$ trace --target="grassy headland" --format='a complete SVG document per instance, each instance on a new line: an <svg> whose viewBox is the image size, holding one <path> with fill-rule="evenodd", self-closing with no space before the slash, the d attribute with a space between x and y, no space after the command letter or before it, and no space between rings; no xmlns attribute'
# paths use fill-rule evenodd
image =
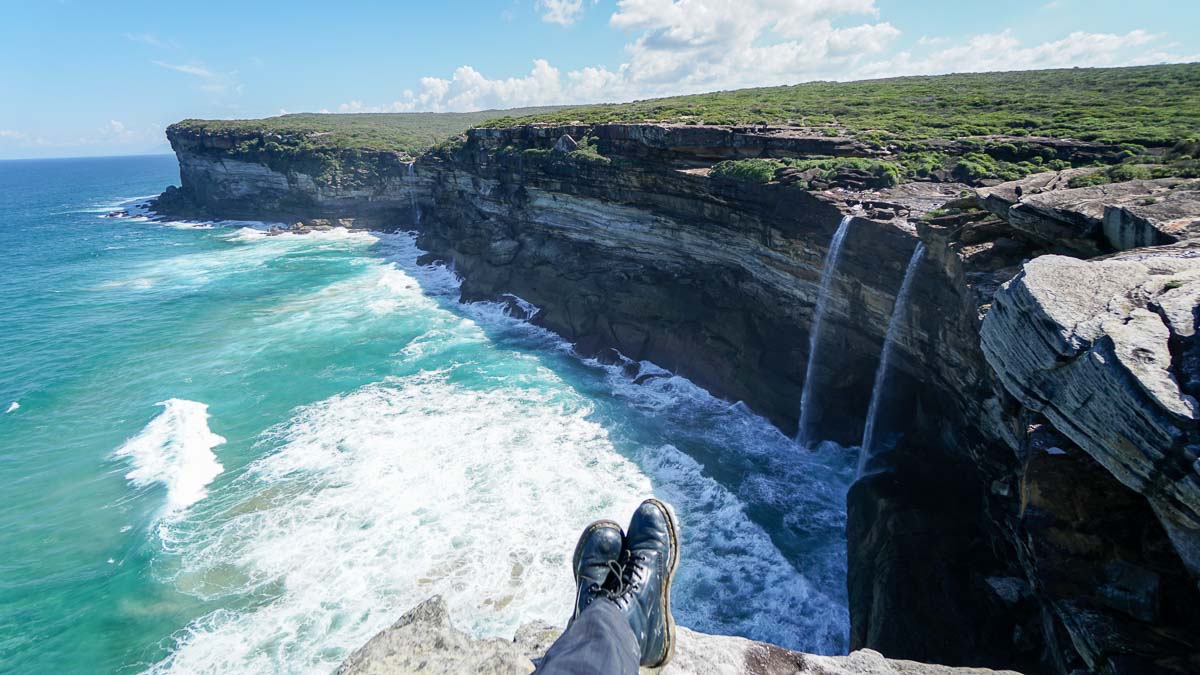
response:
<svg viewBox="0 0 1200 675"><path fill-rule="evenodd" d="M288 146L294 150L319 150L323 149L397 152L415 156L446 139L494 118L553 113L561 108L547 106L462 113L365 113L343 114L298 113L260 119L220 120L186 119L171 126L179 131L230 136L243 140L265 137L266 141Z"/></svg>
<svg viewBox="0 0 1200 675"><path fill-rule="evenodd" d="M1123 180L1125 176L1200 176L1197 142L1200 137L1200 63L1121 68L1075 69L907 77L842 83L821 82L645 100L631 103L484 111L475 113L297 114L255 120L184 120L168 132L219 141L206 144L210 152L284 167L295 161L309 161L311 174L329 182L349 177L344 164L361 150L412 158L476 126L500 127L536 123L660 123L792 127L803 133L852 138L876 150L873 158L806 156L784 159L747 159L722 162L713 168L713 176L752 182L769 182L778 172L792 167L808 176L804 185L839 184L847 176L870 185L883 186L910 179L981 181L1014 179L1034 172L1078 166L1117 167L1086 179L1095 182ZM1048 145L1044 139L1071 139L1104 148L1102 152L1065 154ZM594 161L607 160L596 146L586 144L571 156Z"/></svg>
<svg viewBox="0 0 1200 675"><path fill-rule="evenodd" d="M882 141L911 141L993 135L1069 138L1113 144L1132 144L1163 147L1200 133L1200 63L1121 68L1070 69L909 77L849 82L814 82L790 86L748 89L611 104L570 107L516 119L512 116L489 119L486 127L535 122L657 122L734 125L788 125L809 128L831 135L846 135Z"/></svg>

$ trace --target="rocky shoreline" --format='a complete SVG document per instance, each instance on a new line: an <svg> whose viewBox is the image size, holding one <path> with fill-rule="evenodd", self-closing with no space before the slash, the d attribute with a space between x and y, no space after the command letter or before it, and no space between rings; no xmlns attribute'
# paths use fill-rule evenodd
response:
<svg viewBox="0 0 1200 675"><path fill-rule="evenodd" d="M907 263L919 241L928 251L912 286L907 320L896 333L890 391L880 423L893 443L848 495L849 579L852 649L871 648L894 658L1042 672L1194 672L1200 669L1200 483L1196 396L1200 379L1200 255L1200 180L1162 179L1072 188L1077 170L1039 174L1005 184L976 185L931 181L905 183L886 190L803 189L790 174L759 185L708 176L706 165L739 157L872 156L879 150L847 138L813 136L772 128L599 124L472 129L461 139L415 159L381 151L348 153L334 175L315 172L319 158L238 156L229 138L173 128L168 133L181 165L182 188L165 192L154 207L161 213L418 230L420 246L461 274L465 300L515 294L541 309L534 320L573 341L584 354L652 360L731 400L739 400L793 434L806 378L820 392L814 418L822 436L855 445L861 437L875 372ZM844 215L851 216L818 343L830 358L807 365L820 277L834 231ZM1059 157L1105 160L1115 149L1098 144L1034 139ZM586 154L570 144L586 137L596 150Z"/></svg>

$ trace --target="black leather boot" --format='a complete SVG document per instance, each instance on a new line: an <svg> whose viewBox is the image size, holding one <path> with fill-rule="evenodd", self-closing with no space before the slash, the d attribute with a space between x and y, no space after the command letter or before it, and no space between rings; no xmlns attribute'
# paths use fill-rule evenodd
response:
<svg viewBox="0 0 1200 675"><path fill-rule="evenodd" d="M640 664L645 667L658 668L666 665L674 653L676 632L670 604L671 583L679 560L679 532L677 522L669 506L657 499L648 499L634 513L625 537L625 545L621 555L622 572L619 587L607 594L626 616L642 650Z"/></svg>
<svg viewBox="0 0 1200 675"><path fill-rule="evenodd" d="M619 578L620 570L617 564L622 552L624 540L624 534L619 525L611 520L599 520L586 527L578 540L573 556L573 568L577 589L577 596L572 620L597 597L610 579L610 573ZM609 585L610 587L618 581L615 577Z"/></svg>

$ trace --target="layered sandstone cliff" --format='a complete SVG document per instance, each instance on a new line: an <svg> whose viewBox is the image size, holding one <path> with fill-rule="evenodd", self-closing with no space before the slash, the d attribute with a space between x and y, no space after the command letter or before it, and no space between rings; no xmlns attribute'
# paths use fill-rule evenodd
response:
<svg viewBox="0 0 1200 675"><path fill-rule="evenodd" d="M795 431L804 381L817 388L816 428L823 437L857 444L897 289L917 241L926 245L905 321L895 333L894 373L880 426L886 442L848 498L849 586L853 648L870 647L893 657L966 665L1008 666L1037 671L1184 672L1199 670L1198 509L1195 312L1200 265L1190 240L1200 223L1195 182L1170 179L1071 189L1068 175L1050 174L979 190L979 209L966 185L911 183L883 192L809 191L785 182L754 184L710 178L706 169L716 160L741 157L868 156L879 151L855 141L763 128L604 124L476 129L457 142L415 159L370 151L329 156L238 154L236 139L176 132L170 137L180 159L182 188L164 196L159 207L227 217L282 219L342 218L366 226L419 230L421 246L462 275L465 299L518 296L540 309L531 319L568 337L586 354L652 360ZM852 217L834 277L814 377L805 372L819 281L833 233L844 216ZM1052 152L1102 155L1109 149L1062 141L1047 144ZM587 137L595 150L582 153L574 141Z"/></svg>

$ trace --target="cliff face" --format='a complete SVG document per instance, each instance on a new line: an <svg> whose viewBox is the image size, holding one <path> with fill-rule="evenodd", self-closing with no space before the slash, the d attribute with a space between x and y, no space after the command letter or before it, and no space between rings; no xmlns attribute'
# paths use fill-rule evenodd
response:
<svg viewBox="0 0 1200 675"><path fill-rule="evenodd" d="M629 358L653 360L732 400L742 400L792 433L795 429L823 260L846 205L830 197L779 184L760 185L715 181L687 168L699 158L725 154L751 141L702 129L690 134L652 134L645 128L625 129L616 125L593 133L611 132L615 138L599 137L605 155L591 159L549 149L565 129L473 130L462 149L418 164L418 172L433 188L422 201L431 216L421 229L420 244L436 256L452 261L464 278L464 294L471 298L513 293L541 308L535 320L574 341L585 354L615 349ZM838 357L819 363L817 402L838 401L812 412L826 435L845 440L858 439L894 295L916 240L914 230L899 224L856 218L849 225L821 338ZM836 149L838 143L816 138L812 141Z"/></svg>
<svg viewBox="0 0 1200 675"><path fill-rule="evenodd" d="M584 354L653 360L732 400L740 400L794 433L804 382L812 379L816 435L857 445L896 294L917 241L927 246L895 342L892 374L879 426L884 443L848 496L851 646L932 662L1062 671L1196 671L1200 560L1195 399L1200 355L1195 329L1199 259L1188 242L1200 222L1194 183L1172 179L1069 190L1069 175L1047 174L979 191L978 209L957 184L920 183L872 193L810 192L785 182L754 184L710 178L707 169L715 160L744 157L867 156L879 152L847 138L812 137L780 129L606 124L473 129L462 142L410 160L390 153L278 154L239 151L240 138L172 133L184 187L160 199L160 208L264 219L350 218L360 225L419 230L421 246L459 271L465 299L519 297L540 308L531 319L573 340ZM833 234L843 216L851 215L818 343L824 357L806 374L819 282ZM1068 142L1046 143L1055 153L1103 153L1111 150ZM1097 258L1145 244L1170 245Z"/></svg>
<svg viewBox="0 0 1200 675"><path fill-rule="evenodd" d="M165 208L184 215L212 213L228 218L291 220L317 218L358 219L360 226L389 227L405 223L411 213L412 200L419 189L411 175L411 158L399 152L342 150L285 151L265 149L279 146L270 134L241 135L230 133L203 133L190 128L173 126L167 136L180 162L181 191L165 193Z"/></svg>

